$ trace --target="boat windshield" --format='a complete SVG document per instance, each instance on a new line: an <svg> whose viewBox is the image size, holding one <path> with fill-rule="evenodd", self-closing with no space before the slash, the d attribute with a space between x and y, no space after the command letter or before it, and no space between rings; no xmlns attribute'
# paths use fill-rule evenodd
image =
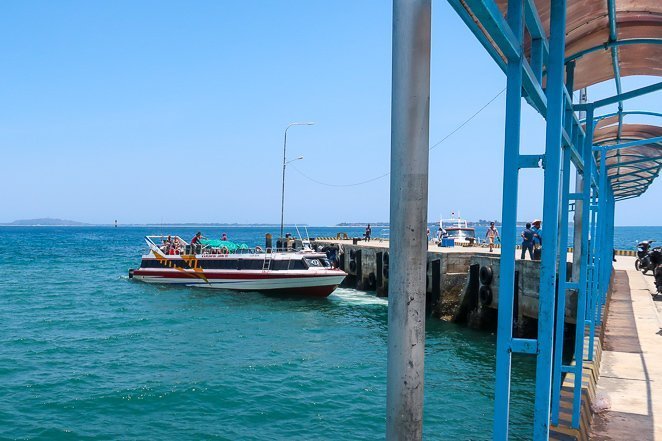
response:
<svg viewBox="0 0 662 441"><path fill-rule="evenodd" d="M330 268L331 266L330 262L326 258L314 257L309 257L311 258L306 258L304 259L308 267L319 267Z"/></svg>
<svg viewBox="0 0 662 441"><path fill-rule="evenodd" d="M475 233L473 229L447 229L447 234L449 238L473 238L475 237Z"/></svg>

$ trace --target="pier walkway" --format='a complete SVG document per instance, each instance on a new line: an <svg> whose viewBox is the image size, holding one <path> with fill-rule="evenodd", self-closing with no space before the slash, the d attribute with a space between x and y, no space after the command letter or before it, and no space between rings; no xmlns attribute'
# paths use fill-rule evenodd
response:
<svg viewBox="0 0 662 441"><path fill-rule="evenodd" d="M614 265L613 289L605 329L602 357L595 404L607 407L606 411L594 415L591 439L600 441L615 440L662 441L662 298L653 299L651 295L654 289L653 277L634 270L634 258L620 257Z"/></svg>

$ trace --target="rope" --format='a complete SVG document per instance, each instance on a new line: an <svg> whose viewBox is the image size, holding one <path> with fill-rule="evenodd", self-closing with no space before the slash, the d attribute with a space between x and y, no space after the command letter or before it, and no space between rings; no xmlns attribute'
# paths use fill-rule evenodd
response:
<svg viewBox="0 0 662 441"><path fill-rule="evenodd" d="M320 181L307 175L293 164L289 165L305 178L320 185L331 187L350 187L362 185L378 180L390 175L390 171L381 175L362 181L346 184L336 184ZM429 148L429 152L437 147L461 129L477 116L503 93L506 89L505 87L473 114L453 130Z"/></svg>

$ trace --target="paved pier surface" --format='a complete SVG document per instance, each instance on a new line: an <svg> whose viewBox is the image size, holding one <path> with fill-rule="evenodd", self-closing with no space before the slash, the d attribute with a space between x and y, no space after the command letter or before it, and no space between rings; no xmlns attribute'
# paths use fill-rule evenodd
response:
<svg viewBox="0 0 662 441"><path fill-rule="evenodd" d="M654 289L653 277L634 270L634 257L620 257L614 265L615 269L614 285L605 328L605 336L595 404L607 406L609 410L595 414L592 426L591 440L662 440L662 298L653 299L651 293Z"/></svg>

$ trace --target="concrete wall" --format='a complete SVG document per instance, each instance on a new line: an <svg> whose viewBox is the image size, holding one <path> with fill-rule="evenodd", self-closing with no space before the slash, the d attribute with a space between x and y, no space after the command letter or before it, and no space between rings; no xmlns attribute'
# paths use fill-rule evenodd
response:
<svg viewBox="0 0 662 441"><path fill-rule="evenodd" d="M455 252L450 248L439 252L429 251L427 258L427 285L426 290L428 310L433 312L439 317L446 320L465 321L471 325L482 327L492 326L487 323L495 320L494 311L498 308L499 296L499 255L491 255L481 248L472 253L465 250ZM388 248L378 244L372 245L362 242L356 245L342 243L341 269L349 274L342 286L363 290L376 291L379 296L387 296L389 275ZM527 260L517 260L516 265L517 278L516 289L517 296L516 300L517 322L521 324L528 319L536 319L538 310L540 262ZM464 303L464 296L478 296L477 292L469 292L469 270L471 265L492 268L492 280L489 286L491 293L491 299L473 298ZM566 323L573 323L576 309L576 292L569 291L566 298ZM339 245L336 241L318 241L313 245ZM473 305L477 302L475 309L466 312L467 305Z"/></svg>

